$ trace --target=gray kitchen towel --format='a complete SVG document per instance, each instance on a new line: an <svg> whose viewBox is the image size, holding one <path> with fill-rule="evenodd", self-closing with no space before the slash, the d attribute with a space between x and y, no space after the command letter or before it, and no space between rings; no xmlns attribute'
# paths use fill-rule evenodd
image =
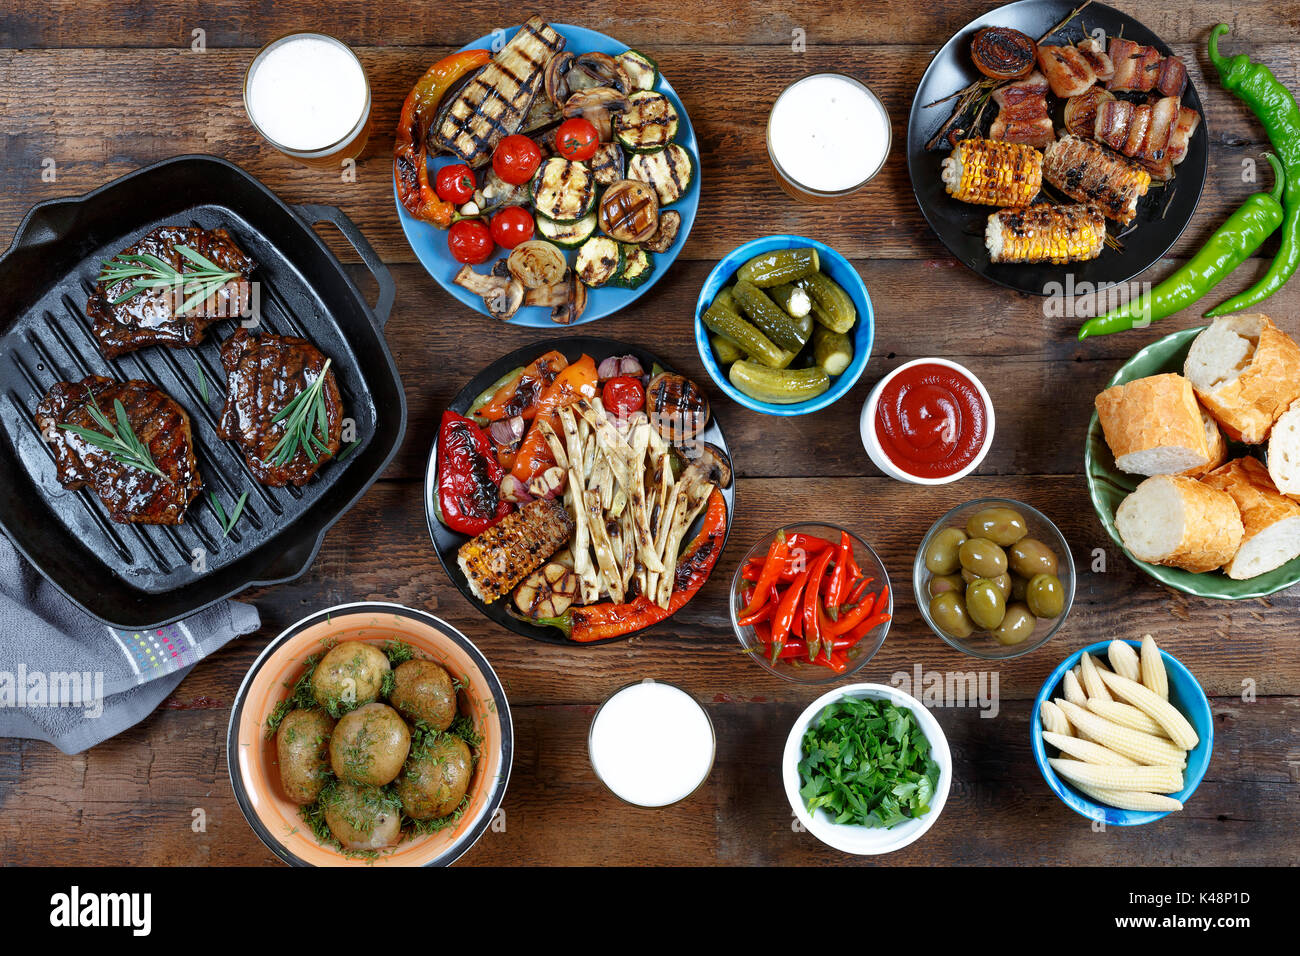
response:
<svg viewBox="0 0 1300 956"><path fill-rule="evenodd" d="M254 632L261 626L258 612L252 605L228 600L175 624L138 631L124 631L107 626L85 613L27 564L8 539L0 533L0 737L44 739L66 753L79 753L142 721L170 694L198 661L236 637Z"/></svg>

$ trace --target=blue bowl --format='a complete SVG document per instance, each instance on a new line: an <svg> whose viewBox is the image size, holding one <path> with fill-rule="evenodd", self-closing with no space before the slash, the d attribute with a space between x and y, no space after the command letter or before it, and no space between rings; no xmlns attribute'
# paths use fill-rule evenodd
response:
<svg viewBox="0 0 1300 956"><path fill-rule="evenodd" d="M707 278L697 302L695 317L695 337L701 360L712 379L729 397L744 407L766 414L780 416L796 416L818 411L834 403L850 390L866 369L874 338L874 314L870 297L860 275L843 256L824 243L796 235L781 234L752 240L738 247L717 263ZM854 330L854 355L850 365L842 375L833 378L829 389L817 397L801 403L786 405L762 402L747 395L733 386L714 354L702 316L721 288L731 283L740 266L753 257L772 250L811 247L818 251L822 272L846 290L854 302L859 315Z"/></svg>
<svg viewBox="0 0 1300 956"><path fill-rule="evenodd" d="M696 217L701 189L700 150L690 119L678 95L665 77L658 75L654 89L665 95L675 107L680 120L676 142L688 151L695 165L695 173L685 194L668 208L680 212L682 220L677 236L667 252L653 255L653 271L648 280L635 289L618 288L611 285L589 290L587 306L576 325L595 321L618 312L644 295L668 272L686 243ZM489 315L482 299L451 281L462 266L448 251L446 231L412 217L397 199L394 184L394 199L400 224L412 250L423 267L449 295L480 314ZM597 52L615 56L628 49L627 45L596 31L566 24L552 23L552 27L566 39L566 49L576 53ZM551 320L549 309L536 306L522 306L508 324L548 329L562 329ZM497 43L503 43L513 37L520 27L514 26L499 33L486 35L465 45L462 49L498 49ZM498 248L487 262L473 268L483 273L509 253ZM448 155L430 162L431 177L438 168L458 161ZM566 253L566 258L572 266L574 254Z"/></svg>
<svg viewBox="0 0 1300 956"><path fill-rule="evenodd" d="M1058 776L1048 763L1042 735L1041 706L1044 701L1065 696L1061 688L1065 672L1076 665L1085 651L1103 659L1110 641L1102 641L1075 652L1054 670L1035 699L1031 716L1031 744L1035 762L1052 791L1073 810L1089 819L1101 821L1108 825L1129 826L1149 823L1167 816L1168 812L1130 811L1099 804L1086 797ZM1183 790L1171 796L1186 804L1202 780L1208 768L1213 747L1213 720L1208 698L1194 677L1180 661L1161 650L1168 676L1170 701L1191 723L1199 738L1199 744L1188 753ZM1139 641L1125 641L1137 651L1140 647Z"/></svg>

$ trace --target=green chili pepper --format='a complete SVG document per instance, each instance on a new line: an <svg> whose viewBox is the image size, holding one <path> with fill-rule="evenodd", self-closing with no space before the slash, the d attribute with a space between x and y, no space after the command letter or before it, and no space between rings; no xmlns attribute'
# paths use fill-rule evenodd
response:
<svg viewBox="0 0 1300 956"><path fill-rule="evenodd" d="M1300 106L1290 91L1280 83L1266 65L1253 63L1244 53L1229 58L1219 55L1218 38L1229 31L1228 25L1219 24L1212 31L1208 46L1209 57L1219 73L1221 85L1248 105L1260 120L1283 164L1287 180L1284 194L1285 216L1282 226L1279 251L1264 276L1251 288L1229 299L1205 314L1211 317L1239 311L1270 297L1288 281L1300 265Z"/></svg>
<svg viewBox="0 0 1300 956"><path fill-rule="evenodd" d="M1182 310L1201 298L1254 252L1283 221L1284 213L1281 201L1287 179L1277 158L1266 152L1265 157L1274 169L1275 183L1272 193L1257 193L1248 198L1186 263L1147 293L1120 307L1086 321L1077 334L1079 339L1129 330L1139 324L1144 326Z"/></svg>

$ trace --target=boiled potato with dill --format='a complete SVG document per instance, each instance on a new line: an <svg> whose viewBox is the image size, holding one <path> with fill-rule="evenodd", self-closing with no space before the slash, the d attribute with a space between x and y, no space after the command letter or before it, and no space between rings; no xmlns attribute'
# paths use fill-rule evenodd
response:
<svg viewBox="0 0 1300 956"><path fill-rule="evenodd" d="M344 782L334 788L323 802L323 810L325 821L333 835L346 850L364 852L381 850L394 845L401 840L401 805L393 795L375 787L359 786Z"/></svg>
<svg viewBox="0 0 1300 956"><path fill-rule="evenodd" d="M449 728L457 714L457 696L455 683L444 667L432 661L415 659L404 662L395 669L390 704L408 718L424 722L430 729L441 732Z"/></svg>
<svg viewBox="0 0 1300 956"><path fill-rule="evenodd" d="M276 734L277 759L283 789L287 797L296 804L305 805L315 801L329 778L329 741L336 721L321 711L297 709L285 714Z"/></svg>
<svg viewBox="0 0 1300 956"><path fill-rule="evenodd" d="M459 807L467 791L472 774L473 764L469 746L461 737L441 734L430 742L417 746L412 752L396 785L396 790L406 814L414 820L431 820L450 815Z"/></svg>
<svg viewBox="0 0 1300 956"><path fill-rule="evenodd" d="M385 703L370 703L348 714L338 721L330 740L330 762L335 774L343 781L364 785L381 786L390 782L401 772L410 748L410 731L401 716Z"/></svg>
<svg viewBox="0 0 1300 956"><path fill-rule="evenodd" d="M385 676L392 670L388 657L378 647L360 642L343 642L328 651L319 662L312 675L312 688L316 701L334 717L377 700L383 688Z"/></svg>

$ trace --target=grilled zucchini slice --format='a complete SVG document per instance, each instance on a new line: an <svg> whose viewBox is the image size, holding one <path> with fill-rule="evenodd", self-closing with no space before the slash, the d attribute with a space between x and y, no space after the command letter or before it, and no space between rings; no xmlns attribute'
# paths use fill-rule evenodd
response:
<svg viewBox="0 0 1300 956"><path fill-rule="evenodd" d="M589 238L578 251L574 267L576 273L583 283L592 288L604 286L620 274L623 261L623 253L620 244L614 239L602 235Z"/></svg>
<svg viewBox="0 0 1300 956"><path fill-rule="evenodd" d="M621 245L623 255L623 264L622 269L616 280L616 284L626 289L635 289L644 284L653 272L653 256L639 246L625 243Z"/></svg>
<svg viewBox="0 0 1300 956"><path fill-rule="evenodd" d="M614 115L613 128L616 140L625 148L634 152L641 152L658 149L666 146L674 140L678 131L679 119L676 109L664 94L651 90L642 90L628 96L628 110Z"/></svg>
<svg viewBox="0 0 1300 956"><path fill-rule="evenodd" d="M593 210L586 216L574 223L560 223L540 215L535 216L538 233L546 240L562 248L569 249L578 248L596 233L598 224L598 214Z"/></svg>
<svg viewBox="0 0 1300 956"><path fill-rule="evenodd" d="M583 163L556 156L543 161L531 183L532 200L537 212L554 222L565 223L577 222L592 212L596 197L596 182L591 170Z"/></svg>
<svg viewBox="0 0 1300 956"><path fill-rule="evenodd" d="M607 186L624 178L625 163L623 149L616 143L602 143L596 150L593 156L587 161L597 184L601 186Z"/></svg>
<svg viewBox="0 0 1300 956"><path fill-rule="evenodd" d="M666 147L652 152L640 153L632 157L628 164L628 178L646 183L656 191L661 207L675 202L683 196L689 187L694 175L694 165L689 153L678 144L671 144Z"/></svg>
<svg viewBox="0 0 1300 956"><path fill-rule="evenodd" d="M659 73L657 63L649 57L633 49L629 49L616 58L618 62L624 69L638 90L651 90L655 85Z"/></svg>

